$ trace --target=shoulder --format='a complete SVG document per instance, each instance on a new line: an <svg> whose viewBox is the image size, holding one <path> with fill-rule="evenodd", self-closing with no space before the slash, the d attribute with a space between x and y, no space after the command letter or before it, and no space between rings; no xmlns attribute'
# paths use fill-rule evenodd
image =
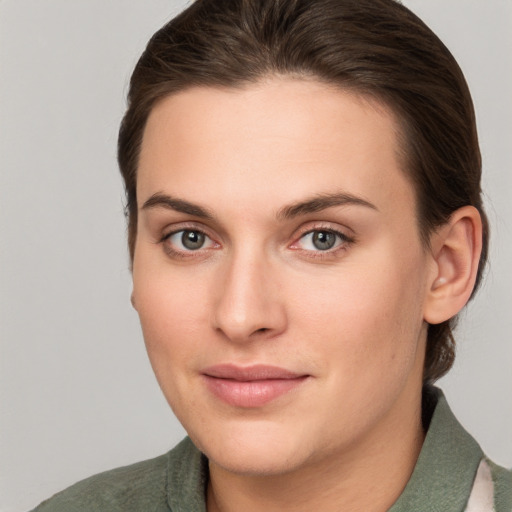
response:
<svg viewBox="0 0 512 512"><path fill-rule="evenodd" d="M206 510L204 497L208 471L206 458L194 445L190 439L187 437L168 453L152 459L101 473L79 482L40 504L31 512L140 512L169 512L173 510L191 510L202 512Z"/></svg>
<svg viewBox="0 0 512 512"><path fill-rule="evenodd" d="M167 473L169 453L155 458L124 467L118 468L95 475L77 483L40 504L33 512L95 512L106 511L113 512L119 511L128 512L137 510L168 511L166 493Z"/></svg>
<svg viewBox="0 0 512 512"><path fill-rule="evenodd" d="M454 416L441 390L434 388L424 389L423 404L423 417L426 435L418 460L408 483L390 512L409 512L413 510L429 511L454 510L469 512L512 512L512 473L487 459L478 443L463 427Z"/></svg>

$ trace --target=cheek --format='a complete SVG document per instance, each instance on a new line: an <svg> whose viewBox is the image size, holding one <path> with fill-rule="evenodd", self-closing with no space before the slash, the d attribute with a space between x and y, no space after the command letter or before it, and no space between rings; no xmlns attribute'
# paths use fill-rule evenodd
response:
<svg viewBox="0 0 512 512"><path fill-rule="evenodd" d="M136 299L138 312L148 353L155 372L160 381L160 373L169 374L169 369L183 366L179 362L186 358L188 354L202 351L197 342L202 338L200 332L207 320L207 308L197 306L205 304L207 299L204 286L198 287L199 279L182 279L179 274L167 274L161 271L156 274L146 271L139 273L134 267L134 295Z"/></svg>
<svg viewBox="0 0 512 512"><path fill-rule="evenodd" d="M202 343L205 338L201 328L205 321L205 308L196 306L204 302L204 297L201 291L191 287L191 283L181 282L176 277L172 279L162 274L153 278L145 273L140 279L134 277L134 290L138 303L137 308L142 328L145 345L152 368L161 389L172 410L181 421L183 411L198 412L197 397L190 391L190 380L198 366L198 358L205 352Z"/></svg>
<svg viewBox="0 0 512 512"><path fill-rule="evenodd" d="M335 361L348 378L361 378L362 374L370 373L382 378L389 370L400 373L406 372L413 364L423 323L422 311L423 307L423 279L421 275L421 256L418 251L399 254L389 250L372 251L372 257L366 261L362 258L355 264L339 268L320 283L312 283L307 287L314 292L302 295L303 301L297 305L296 320L300 331L309 333L308 339L318 338L320 342L316 350L325 350L324 359Z"/></svg>

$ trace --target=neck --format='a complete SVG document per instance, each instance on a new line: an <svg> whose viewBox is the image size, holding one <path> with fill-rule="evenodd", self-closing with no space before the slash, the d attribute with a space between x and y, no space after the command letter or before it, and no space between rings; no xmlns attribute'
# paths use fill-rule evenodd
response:
<svg viewBox="0 0 512 512"><path fill-rule="evenodd" d="M402 413L398 416L391 411L379 424L353 447L340 453L331 453L329 457L283 474L273 475L243 475L232 473L210 462L210 478L207 495L207 512L233 512L241 510L248 512L276 512L321 510L327 512L342 510L348 512L383 512L389 509L402 492L412 473L424 439L424 434L421 421L421 392L417 392L413 402L397 404ZM403 406L409 412L404 417ZM411 402L410 392L407 399Z"/></svg>

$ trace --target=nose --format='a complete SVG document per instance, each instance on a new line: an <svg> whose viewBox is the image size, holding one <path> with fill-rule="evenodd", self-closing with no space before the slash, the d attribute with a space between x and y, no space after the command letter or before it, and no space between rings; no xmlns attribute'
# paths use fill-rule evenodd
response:
<svg viewBox="0 0 512 512"><path fill-rule="evenodd" d="M280 334L286 329L287 318L279 282L279 269L272 265L264 256L245 251L244 254L234 254L225 265L216 282L217 288L213 316L213 327L231 341L241 343L257 339L265 339L272 338Z"/></svg>

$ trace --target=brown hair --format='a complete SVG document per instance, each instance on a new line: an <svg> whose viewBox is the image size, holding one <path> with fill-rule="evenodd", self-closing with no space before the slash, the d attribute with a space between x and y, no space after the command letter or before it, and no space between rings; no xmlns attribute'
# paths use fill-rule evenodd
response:
<svg viewBox="0 0 512 512"><path fill-rule="evenodd" d="M270 75L308 76L378 99L394 111L401 126L401 142L405 158L404 167L416 190L419 230L426 246L432 231L446 222L454 211L465 205L474 205L480 212L484 224L483 247L477 279L477 287L487 258L488 226L482 203L480 186L481 162L472 100L462 72L447 48L421 20L395 0L196 0L192 5L154 34L137 64L131 78L127 110L121 125L118 144L118 161L126 185L129 250L133 260L137 223L136 186L138 157L146 121L151 110L158 101L175 92L194 86L240 87ZM448 372L454 359L453 319L437 325L429 325L424 374L424 382L432 382Z"/></svg>

